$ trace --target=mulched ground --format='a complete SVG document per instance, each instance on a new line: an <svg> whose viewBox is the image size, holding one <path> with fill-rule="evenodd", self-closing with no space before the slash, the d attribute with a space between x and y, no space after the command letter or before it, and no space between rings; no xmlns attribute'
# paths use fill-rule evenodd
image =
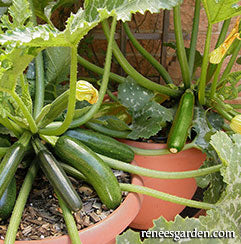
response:
<svg viewBox="0 0 241 244"><path fill-rule="evenodd" d="M67 234L67 230L65 224L61 211L59 207L57 198L54 193L52 188L47 179L39 173L36 178L31 192L23 214L16 240L36 240L48 237L55 237ZM70 176L71 181L79 194L83 203L83 208L74 214L78 230L82 229L96 223L105 218L114 211L106 208L100 201L93 188L83 182L78 181ZM119 182L126 183L130 183L130 175L121 171L114 171L115 176L117 177ZM0 238L3 239L6 233L9 220L0 221ZM18 169L16 178L18 187L19 188L24 178L25 170L21 169ZM127 194L125 191L123 194L123 201Z"/></svg>

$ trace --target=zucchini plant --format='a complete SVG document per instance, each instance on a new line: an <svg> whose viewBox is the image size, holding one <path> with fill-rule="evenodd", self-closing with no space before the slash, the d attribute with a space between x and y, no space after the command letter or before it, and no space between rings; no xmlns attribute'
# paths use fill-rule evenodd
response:
<svg viewBox="0 0 241 244"><path fill-rule="evenodd" d="M1 141L0 154L3 158L0 167L0 201L4 203L0 206L3 218L8 216L14 206L4 243L14 243L21 216L35 177L40 167L55 191L62 209L70 237L73 243L80 243L77 230L71 212L81 209L81 199L75 191L65 172L92 185L103 203L110 208L116 208L121 202L121 191L138 192L176 203L196 208L215 209L213 202L201 202L185 199L148 188L127 184L119 184L110 168L146 176L164 179L181 179L195 177L206 177L212 173L217 173L225 167L225 163L207 164L202 169L185 172L161 172L142 168L128 163L133 159L134 153L151 154L176 153L187 148L196 147L206 150L213 157L213 151L208 149L207 134L213 134L212 119L220 121L220 117L215 114L207 121L205 117L207 107L213 108L233 124L239 123L239 113L233 108L224 103L223 98L227 98L227 89L240 90L235 88L240 72L229 74L231 64L236 58L241 46L239 40L239 20L229 38L224 41L225 27L221 35L218 47L211 56L218 65L209 64L209 48L211 37L211 28L214 23L224 20L225 26L228 19L241 13L239 7L233 7L234 1L223 5L225 11L220 14L209 10L224 2L202 1L207 12L209 24L200 80L191 83L192 72L194 65L197 31L193 34L188 63L182 37L180 21L180 8L181 0L166 1L154 0L151 5L147 0L106 1L104 6L101 0L84 1L84 6L69 16L63 30L59 30L51 21L52 12L68 3L64 0L56 1L13 0L11 4L2 3L1 22L0 42L1 46L0 91L0 116L1 132L12 136L12 143ZM144 77L129 64L119 49L114 39L117 20L129 21L132 13L148 11L156 13L163 9L170 9L174 8L174 17L176 40L176 48L183 76L183 86L175 85L166 70L156 62L149 55L145 55L157 68L168 85L160 85ZM92 29L101 22L108 42L104 68L97 67L78 55L79 42ZM145 151L127 147L110 137L148 138L172 123L168 142L169 150L153 151ZM15 185L11 186L18 166L29 152L34 152L33 162L29 167L15 204ZM86 81L78 79L78 63L91 70L101 74L101 83L98 90ZM108 93L116 102L110 106L105 107L104 97L108 89L109 78L119 83L118 98ZM111 72L112 53L128 75L127 79ZM219 74L222 62L227 55L232 55L225 74L219 81ZM192 123L197 134L193 142L184 145ZM180 103L175 115L175 106L164 107L168 99ZM227 44L230 44L221 59L216 58ZM38 24L36 17L42 18L47 24ZM88 127L107 135L87 131ZM8 207L4 202L6 197L12 201ZM146 54L133 37L140 52ZM110 29L108 18L113 19ZM212 85L205 84L213 79ZM201 7L198 0L196 8ZM193 26L196 31L197 20ZM128 34L128 25L124 26ZM184 138L180 137L180 133L184 133ZM230 126L236 130L238 126ZM111 113L118 108L117 113ZM69 4L76 1L68 1Z"/></svg>

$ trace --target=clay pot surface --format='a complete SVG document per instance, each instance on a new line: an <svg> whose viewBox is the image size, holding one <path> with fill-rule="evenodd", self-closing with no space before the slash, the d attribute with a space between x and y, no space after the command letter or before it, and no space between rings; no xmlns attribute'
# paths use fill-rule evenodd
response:
<svg viewBox="0 0 241 244"><path fill-rule="evenodd" d="M195 170L199 168L204 161L206 156L200 151L196 149L190 149L188 150L182 151L176 154L170 154L158 156L145 156L135 155L134 159L137 165L146 168L162 171L166 171L171 172ZM141 209L137 216L129 226L133 228L145 230L151 228L153 224L152 220L163 216L167 221L174 220L175 216L181 212L185 207L185 206L165 201L148 196L144 196ZM185 198L190 199L192 198L197 188L196 182L194 178L182 179L156 179L148 177L141 177L144 183L144 186L155 189L159 191ZM125 143L132 146L145 149L160 149L167 148L165 144L138 142L127 140L119 140Z"/></svg>
<svg viewBox="0 0 241 244"><path fill-rule="evenodd" d="M142 198L143 197L135 193L129 193L121 205L106 218L98 223L91 226L80 231L79 232L80 239L83 244L115 244L115 240L116 236L120 234L131 223L138 213L141 207ZM64 235L60 237L46 238L41 240L23 241L17 241L14 243L21 244L71 244L71 241L68 235ZM143 185L142 179L138 176L134 176L132 180L132 184ZM5 243L2 241L0 241L0 244Z"/></svg>

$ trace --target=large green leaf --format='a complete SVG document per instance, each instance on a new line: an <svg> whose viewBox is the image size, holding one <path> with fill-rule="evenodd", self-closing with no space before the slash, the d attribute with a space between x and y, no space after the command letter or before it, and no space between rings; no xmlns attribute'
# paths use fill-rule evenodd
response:
<svg viewBox="0 0 241 244"><path fill-rule="evenodd" d="M128 136L128 138L136 140L136 139L143 138L147 139L157 134L162 128L166 126L166 122L168 122L172 121L173 117L173 115L172 111L159 104L154 101L149 101L148 103L144 105L142 109L136 112L133 116L133 122L131 126L132 131Z"/></svg>
<svg viewBox="0 0 241 244"><path fill-rule="evenodd" d="M12 4L9 8L8 14L3 15L1 18L1 27L3 28L7 28L8 30L12 30L16 28L23 27L24 25L28 25L28 26L32 25L32 23L28 21L31 16L31 12L29 2L26 0L13 0Z"/></svg>
<svg viewBox="0 0 241 244"><path fill-rule="evenodd" d="M138 85L131 77L127 77L125 82L119 85L118 90L118 98L121 104L127 108L130 113L132 117L132 123L130 127L132 131L128 136L128 138L133 139L145 138L146 139L157 134L166 124L166 122L172 121L173 117L173 113L171 109L166 108L155 101L154 100L154 93L151 91Z"/></svg>
<svg viewBox="0 0 241 244"><path fill-rule="evenodd" d="M151 12L152 13L156 13L160 11L160 9L169 9L169 10L178 4L182 3L182 0L151 0L153 1L145 0L109 0L105 1L99 0L85 0L86 19L90 22L95 21L99 18L99 13L100 9L106 8L109 13L113 11L113 9L116 13L117 17L118 20L127 21L131 19L131 14L134 13L139 12L143 14L147 10Z"/></svg>
<svg viewBox="0 0 241 244"><path fill-rule="evenodd" d="M7 44L15 42L21 45L46 47L51 46L71 46L77 44L90 30L96 26L103 20L116 14L118 19L125 21L130 19L131 13L139 12L143 13L148 10L153 13L157 12L161 9L170 9L182 1L180 0L171 0L173 1L161 0L150 1L144 0L109 0L105 2L98 0L91 1L85 0L85 9L80 8L76 14L72 14L67 21L65 30L61 32L55 28L45 25L28 28L18 28L8 31L4 34L0 35L0 43Z"/></svg>
<svg viewBox="0 0 241 244"><path fill-rule="evenodd" d="M209 23L212 24L228 19L232 17L237 16L241 14L241 10L240 1L238 0L202 0L203 5L205 9L208 19Z"/></svg>
<svg viewBox="0 0 241 244"><path fill-rule="evenodd" d="M217 91L218 94L224 98L222 99L228 100L232 100L238 97L239 90L238 92L237 85L238 83L241 79L241 71L237 71L235 72L230 73L222 80L221 81L222 85Z"/></svg>
<svg viewBox="0 0 241 244"><path fill-rule="evenodd" d="M40 1L36 0L32 0L35 14L36 15L41 18L47 22L50 18L52 13L53 12L60 7L64 5L70 5L78 1L76 0L59 0L55 1L51 0L42 0Z"/></svg>
<svg viewBox="0 0 241 244"><path fill-rule="evenodd" d="M68 79L68 77L70 70L70 59L71 61L70 48L68 47L50 47L44 50L44 57L45 77L45 82L46 86L50 84L54 84L59 83Z"/></svg>
<svg viewBox="0 0 241 244"><path fill-rule="evenodd" d="M206 113L204 109L201 107L195 106L194 111L194 115L193 124L192 126L194 130L197 134L195 139L195 143L200 149L204 150L208 149L209 145L209 140L212 133L214 133L214 132L208 123L208 121L206 117Z"/></svg>
<svg viewBox="0 0 241 244"><path fill-rule="evenodd" d="M18 76L23 73L27 66L40 50L39 48L29 49L22 47L18 47L20 48L15 48L12 50L6 53L2 53L0 56L0 66L1 64L0 73L0 90L9 91L11 91L15 89L17 81Z"/></svg>
<svg viewBox="0 0 241 244"><path fill-rule="evenodd" d="M146 88L139 86L129 75L124 82L118 86L118 98L123 106L127 107L132 113L134 113L140 110L154 97L154 93Z"/></svg>

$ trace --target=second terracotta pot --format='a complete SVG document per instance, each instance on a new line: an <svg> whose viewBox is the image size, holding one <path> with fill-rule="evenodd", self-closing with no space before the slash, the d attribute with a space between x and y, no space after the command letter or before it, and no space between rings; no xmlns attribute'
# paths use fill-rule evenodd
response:
<svg viewBox="0 0 241 244"><path fill-rule="evenodd" d="M137 165L146 168L162 171L174 172L181 171L186 171L198 169L204 161L206 156L200 151L196 149L189 149L176 154L172 154L157 156L145 156L135 155L134 159ZM185 206L165 201L148 196L144 196L141 209L136 217L130 225L133 228L145 230L153 226L153 219L156 219L162 216L169 221L174 219L176 215L180 213L185 207ZM192 198L197 188L197 186L194 178L171 180L162 179L157 179L146 177L141 177L144 183L144 186L155 189L159 191L171 194L188 199ZM167 145L161 144L138 142L127 140L121 140L122 142L135 147L146 149L161 149L166 147Z"/></svg>

